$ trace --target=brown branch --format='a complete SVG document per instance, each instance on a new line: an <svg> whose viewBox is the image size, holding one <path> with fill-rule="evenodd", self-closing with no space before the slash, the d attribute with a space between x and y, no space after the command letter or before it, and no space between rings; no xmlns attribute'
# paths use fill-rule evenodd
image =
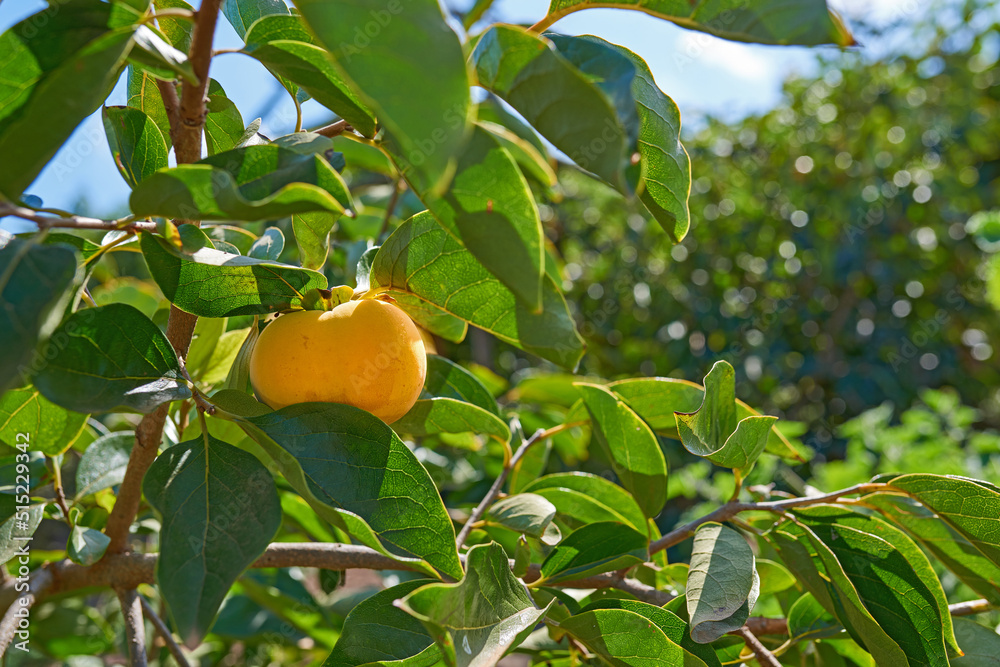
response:
<svg viewBox="0 0 1000 667"><path fill-rule="evenodd" d="M751 617L746 621L746 626L754 635L787 635L788 631L787 619L783 618Z"/></svg>
<svg viewBox="0 0 1000 667"><path fill-rule="evenodd" d="M486 495L472 512L456 538L456 546L460 549L466 540L473 527L482 517L490 506L497 498L510 472L529 447L545 435L546 431L539 429L529 438L521 443L518 449L506 464Z"/></svg>
<svg viewBox="0 0 1000 667"><path fill-rule="evenodd" d="M116 592L118 596L125 625L125 631L129 654L129 667L147 667L145 629L140 598L136 590L132 589L117 589Z"/></svg>
<svg viewBox="0 0 1000 667"><path fill-rule="evenodd" d="M146 599L139 595L139 600L141 604L143 613L155 628L158 634L163 640L168 650L180 667L191 667L182 650L173 637L168 627L155 611Z"/></svg>
<svg viewBox="0 0 1000 667"><path fill-rule="evenodd" d="M976 600L958 603L949 605L949 613L953 616L968 616L993 610L995 607L983 598Z"/></svg>
<svg viewBox="0 0 1000 667"><path fill-rule="evenodd" d="M28 579L28 591L18 591L19 579L12 579L3 585L3 589L13 591L11 599L6 606L6 610L0 623L0 658L4 655L20 629L19 625L22 620L29 624L30 610L37 600L46 594L53 585L54 581L53 575L47 567L43 567L32 573ZM29 637L25 634L21 636L26 640ZM23 588L23 579L19 584Z"/></svg>
<svg viewBox="0 0 1000 667"><path fill-rule="evenodd" d="M68 228L110 231L114 230L135 231L156 231L156 223L148 221L136 221L129 217L117 220L104 220L75 215L69 216L53 216L43 215L33 210L4 202L0 202L0 217L12 216L36 223L40 229L59 228Z"/></svg>
<svg viewBox="0 0 1000 667"><path fill-rule="evenodd" d="M692 521L664 535L650 544L650 554L655 553L680 543L694 535L698 528L705 523L727 521L741 512L752 511L767 511L781 513L793 508L834 501L844 496L874 492L887 486L881 483L864 483L822 495L778 500L774 501L742 503L738 502L729 502L709 514Z"/></svg>
<svg viewBox="0 0 1000 667"><path fill-rule="evenodd" d="M68 593L85 588L100 587L119 589L133 589L142 584L155 583L156 554L121 553L107 556L94 566L86 567L64 560L48 564L46 568L36 571L48 578L48 584L43 592L48 595ZM390 558L367 547L335 543L273 543L250 567L257 568L313 567L334 570L355 569L416 571L416 566ZM608 573L562 583L560 587L585 589L602 588L617 588L651 604L662 605L669 601L673 596L637 581L623 578L617 573ZM0 586L0 609L9 604L17 597L14 581ZM531 566L524 579L529 583L538 580L540 567L536 564Z"/></svg>
<svg viewBox="0 0 1000 667"><path fill-rule="evenodd" d="M198 84L192 84L186 80L182 82L179 111L179 125L171 131L176 137L174 141L177 163L188 163L195 162L201 158L202 140L202 133L207 112L206 100L209 83L209 70L212 57L212 48L221 0L204 0L197 13L188 56Z"/></svg>
<svg viewBox="0 0 1000 667"><path fill-rule="evenodd" d="M756 635L788 635L787 619L783 618L751 617L747 620L746 627ZM950 604L948 613L952 616L965 616L988 612L996 608L986 600L982 599Z"/></svg>
<svg viewBox="0 0 1000 667"><path fill-rule="evenodd" d="M206 114L206 96L209 83L209 71L212 55L212 46L221 0L204 0L197 13L188 57L199 84L183 81L178 111L169 119L177 164L197 162L201 157L202 135ZM126 472L105 530L110 539L105 558L127 550L129 530L139 510L143 477L157 455L168 410L168 404L164 404L143 418L136 430L136 443L127 465ZM189 347L197 317L172 306L168 319L166 335L178 355L185 356ZM161 96L165 96L164 103L174 104L167 87L161 87Z"/></svg>
<svg viewBox="0 0 1000 667"><path fill-rule="evenodd" d="M352 126L344 120L339 120L329 125L313 130L314 133L331 138L341 135L345 132L353 130Z"/></svg>
<svg viewBox="0 0 1000 667"><path fill-rule="evenodd" d="M176 142L175 133L181 123L179 114L180 110L180 102L175 84L171 81L156 79L156 84L160 94L168 120L169 131L171 136L169 138L172 144Z"/></svg>
<svg viewBox="0 0 1000 667"><path fill-rule="evenodd" d="M759 663L764 667L783 667L771 651L769 651L749 629L745 624L744 626L734 633L742 637L746 643L747 647L754 653Z"/></svg>

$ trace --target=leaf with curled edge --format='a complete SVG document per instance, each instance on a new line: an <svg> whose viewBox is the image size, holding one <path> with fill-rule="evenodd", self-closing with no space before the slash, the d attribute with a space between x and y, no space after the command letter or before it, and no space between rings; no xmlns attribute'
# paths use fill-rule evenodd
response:
<svg viewBox="0 0 1000 667"><path fill-rule="evenodd" d="M438 644L446 663L460 667L492 667L512 647L517 646L545 616L552 602L542 609L537 608L523 583L512 574L508 557L500 545L495 542L473 547L467 554L465 576L455 584L433 583L415 590L396 604L421 621Z"/></svg>
<svg viewBox="0 0 1000 667"><path fill-rule="evenodd" d="M705 391L703 403L699 409L691 413L675 412L678 433L686 449L693 454L706 458L718 465L746 472L751 468L765 448L773 425L777 418L769 416L749 416L738 421L735 398L735 371L727 361L717 361L705 379Z"/></svg>

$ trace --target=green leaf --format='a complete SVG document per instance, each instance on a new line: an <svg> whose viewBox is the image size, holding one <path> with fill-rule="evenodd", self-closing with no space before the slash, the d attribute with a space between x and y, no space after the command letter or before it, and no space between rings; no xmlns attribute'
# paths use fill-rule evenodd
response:
<svg viewBox="0 0 1000 667"><path fill-rule="evenodd" d="M646 517L634 498L625 490L600 476L582 472L569 472L549 475L537 479L527 484L521 491L541 495L554 504L562 519L571 525L580 525L602 521L615 521L627 524L644 534L648 531Z"/></svg>
<svg viewBox="0 0 1000 667"><path fill-rule="evenodd" d="M399 306L409 313L413 310L408 302L395 295L411 295L424 304L475 325L520 348L566 367L575 368L585 349L563 298L549 277L543 279L543 313L534 314L478 262L475 258L441 227L431 215L425 212L411 218L400 226L380 248L375 258L370 277L372 288L387 288Z"/></svg>
<svg viewBox="0 0 1000 667"><path fill-rule="evenodd" d="M547 157L531 142L522 138L507 128L500 124L479 120L477 126L490 133L511 156L523 174L533 179L543 186L554 187L557 182L557 175Z"/></svg>
<svg viewBox="0 0 1000 667"><path fill-rule="evenodd" d="M801 641L833 637L843 633L843 625L824 608L811 593L805 593L796 600L789 609L787 620L789 638L793 641Z"/></svg>
<svg viewBox="0 0 1000 667"><path fill-rule="evenodd" d="M306 155L272 144L257 144L218 153L194 163L161 170L148 177L134 189L130 198L130 207L135 215L202 220L256 220L281 218L295 213L325 211L340 215L349 211L353 203L343 179L323 157L314 154Z"/></svg>
<svg viewBox="0 0 1000 667"><path fill-rule="evenodd" d="M157 16L157 25L173 46L185 53L189 52L193 29L193 22L182 18ZM185 9L193 12L193 7L184 0L153 0L153 5L158 13L167 8Z"/></svg>
<svg viewBox="0 0 1000 667"><path fill-rule="evenodd" d="M273 15L285 15L289 13L287 6L283 0L222 0L222 12L242 40L254 23L263 17Z"/></svg>
<svg viewBox="0 0 1000 667"><path fill-rule="evenodd" d="M460 154L471 125L470 79L460 39L448 25L436 0L412 0L405 5L377 0L361 0L333 5L325 0L298 0L296 6L318 39L330 52L348 87L359 94L386 129L390 140L406 165L403 171L411 182L420 183L419 191L443 192L453 172L455 156Z"/></svg>
<svg viewBox="0 0 1000 667"><path fill-rule="evenodd" d="M816 506L794 510L795 514L834 554L865 605L884 631L898 643L912 664L947 664L947 647L959 652L952 628L948 604L938 578L923 552L901 531L882 520L833 506Z"/></svg>
<svg viewBox="0 0 1000 667"><path fill-rule="evenodd" d="M909 664L903 649L880 626L860 597L853 583L830 548L807 527L787 521L770 533L770 540L777 550L783 562L792 571L803 586L824 608L838 619L854 640L871 653L878 666L905 667Z"/></svg>
<svg viewBox="0 0 1000 667"><path fill-rule="evenodd" d="M240 578L240 587L247 596L263 608L272 612L285 623L298 630L322 646L332 649L340 634L330 626L329 619L310 597L308 592L303 589L304 598L283 591L279 586L262 583L252 574Z"/></svg>
<svg viewBox="0 0 1000 667"><path fill-rule="evenodd" d="M4 351L0 358L0 393L11 386L26 383L38 340L47 337L58 323L58 318L69 295L67 291L75 279L77 271L77 256L71 247L63 245L38 245L32 242L0 235L0 348Z"/></svg>
<svg viewBox="0 0 1000 667"><path fill-rule="evenodd" d="M494 503L487 514L485 520L505 527L516 532L538 538L542 537L546 529L556 514L556 509L554 505L543 497L535 494L523 493L509 496Z"/></svg>
<svg viewBox="0 0 1000 667"><path fill-rule="evenodd" d="M681 665L699 667L698 662L690 662L681 646L670 640L656 624L646 617L629 609L595 609L576 614L560 622L559 627L574 637L615 667L676 667Z"/></svg>
<svg viewBox="0 0 1000 667"><path fill-rule="evenodd" d="M234 149L243 136L245 130L243 118L237 107L226 95L222 87L213 78L210 82L204 133L208 156Z"/></svg>
<svg viewBox="0 0 1000 667"><path fill-rule="evenodd" d="M130 65L127 70L127 102L128 106L139 110L146 114L156 125L160 131L161 136L168 148L172 145L168 116L155 78L143 69ZM206 120L206 131L208 131L212 123ZM211 151L212 142L208 139L208 145Z"/></svg>
<svg viewBox="0 0 1000 667"><path fill-rule="evenodd" d="M618 2L598 2L594 0L552 0L545 23L549 25L572 12L591 7L605 7L633 9L670 21L682 27L701 31L731 40L769 44L795 44L808 46L831 43L843 46L854 45L854 40L837 15L828 10L825 0L763 0L749 4L731 0L720 2L701 0L679 3L668 0L622 0Z"/></svg>
<svg viewBox="0 0 1000 667"><path fill-rule="evenodd" d="M498 406L493 396L478 378L461 366L442 356L427 354L427 370L422 397L438 397L451 398L473 404L500 417Z"/></svg>
<svg viewBox="0 0 1000 667"><path fill-rule="evenodd" d="M292 228L299 251L300 260L303 267L313 269L321 269L325 263L330 249L330 235L339 216L323 211L292 214Z"/></svg>
<svg viewBox="0 0 1000 667"><path fill-rule="evenodd" d="M890 486L911 496L931 510L960 534L996 565L1000 565L1000 516L995 509L1000 505L1000 494L995 487L987 483L960 477L924 474L912 474L894 478L889 482Z"/></svg>
<svg viewBox="0 0 1000 667"><path fill-rule="evenodd" d="M876 508L886 517L919 541L931 553L971 588L994 604L1000 605L1000 568L961 534L927 508L907 496L878 493L863 497L865 504Z"/></svg>
<svg viewBox="0 0 1000 667"><path fill-rule="evenodd" d="M679 435L686 449L693 454L707 458L718 465L748 472L765 447L773 424L778 418L769 416L750 416L737 421L735 398L735 371L728 362L718 361L705 378L705 396L701 407L693 413L675 413Z"/></svg>
<svg viewBox="0 0 1000 667"><path fill-rule="evenodd" d="M157 170L168 166L168 147L154 121L141 110L130 107L103 107L103 121L112 156L122 175L130 187L134 187Z"/></svg>
<svg viewBox="0 0 1000 667"><path fill-rule="evenodd" d="M292 405L278 411L240 420L248 432L270 455L293 487L324 517L366 545L402 558L421 559L448 576L461 577L461 568L456 550L454 528L431 478L415 456L384 422L363 410L340 404L308 403Z"/></svg>
<svg viewBox="0 0 1000 667"><path fill-rule="evenodd" d="M667 490L667 466L656 436L645 422L627 405L603 386L577 383L592 420L595 436L612 464L612 468L624 487L631 492L647 517L656 517L665 505Z"/></svg>
<svg viewBox="0 0 1000 667"><path fill-rule="evenodd" d="M693 641L689 636L688 623L672 612L660 607L634 600L608 598L587 605L583 611L590 611L598 609L621 609L638 614L654 623L672 643L679 645L685 650L683 665L687 667L722 667L719 658L711 647Z"/></svg>
<svg viewBox="0 0 1000 667"><path fill-rule="evenodd" d="M539 214L528 184L511 155L491 133L476 125L458 160L454 177L448 189L438 197L431 189L422 189L419 181L410 183L413 189L444 228L482 264L535 313L542 307L542 286L544 270L543 237Z"/></svg>
<svg viewBox="0 0 1000 667"><path fill-rule="evenodd" d="M1000 637L995 630L983 626L971 620L962 618L954 618L954 624L955 634L964 653L961 657L951 658L949 664L953 667L1000 667Z"/></svg>
<svg viewBox="0 0 1000 667"><path fill-rule="evenodd" d="M375 136L376 126L374 114L338 72L329 53L313 43L313 39L297 16L271 15L262 18L253 24L245 36L246 46L243 51L256 59L271 71L291 81L308 93L311 97L337 114L363 135L370 138Z"/></svg>
<svg viewBox="0 0 1000 667"><path fill-rule="evenodd" d="M396 305L402 309L420 326L435 335L452 342L459 343L464 340L468 329L468 323L414 294L398 291L393 291L392 296Z"/></svg>
<svg viewBox="0 0 1000 667"><path fill-rule="evenodd" d="M149 234L142 235L140 244L150 272L164 294L178 308L202 317L222 317L238 315L260 315L300 306L306 293L311 289L328 287L326 278L320 273L281 263L228 254L214 249L205 234L192 225L182 225L180 230L196 249L191 253L177 248L163 238Z"/></svg>
<svg viewBox="0 0 1000 667"><path fill-rule="evenodd" d="M225 382L240 351L249 334L249 328L226 331L220 338L218 342L200 375L200 381L208 385L219 385Z"/></svg>
<svg viewBox="0 0 1000 667"><path fill-rule="evenodd" d="M518 645L545 615L551 603L543 609L536 608L523 583L511 574L507 555L498 543L474 546L467 555L465 576L455 584L429 584L412 592L397 604L421 621L433 637L441 650L446 664L462 667L488 667L496 664L508 649Z"/></svg>
<svg viewBox="0 0 1000 667"><path fill-rule="evenodd" d="M14 494L6 493L0 493L0 565L4 565L17 555L26 549L30 552L30 539L43 518L44 504L21 504L17 502L18 498Z"/></svg>
<svg viewBox="0 0 1000 667"><path fill-rule="evenodd" d="M86 426L88 415L77 412L70 412L52 403L42 396L36 388L31 386L23 388L11 390L0 396L0 441L10 446L15 446L18 433L29 433L31 449L49 456L57 456L71 447L82 434Z"/></svg>
<svg viewBox="0 0 1000 667"><path fill-rule="evenodd" d="M628 56L635 68L635 76L632 80L631 91L639 117L639 132L636 149L640 157L638 168L634 166L626 172L631 184L645 207L671 237L678 242L684 238L690 226L688 201L691 185L691 171L689 155L680 141L681 118L675 102L662 92L655 82L646 62L629 50L589 36L579 39L592 40Z"/></svg>
<svg viewBox="0 0 1000 667"><path fill-rule="evenodd" d="M391 425L398 432L418 436L423 436L441 433L464 433L468 432L490 436L503 443L508 443L512 435L506 423L494 414L478 406L456 399L444 397L437 397L428 399L419 399L407 413Z"/></svg>
<svg viewBox="0 0 1000 667"><path fill-rule="evenodd" d="M274 227L268 227L260 237L256 240L247 253L248 257L256 259L276 261L282 252L284 245L284 236L280 228Z"/></svg>
<svg viewBox="0 0 1000 667"><path fill-rule="evenodd" d="M92 565L102 558L110 542L110 538L101 531L77 525L72 528L67 545L67 557L73 562L86 567Z"/></svg>
<svg viewBox="0 0 1000 667"><path fill-rule="evenodd" d="M742 626L746 621L757 599L760 585L755 566L754 554L745 538L739 533L718 523L705 523L695 533L686 590L688 614L690 618L692 640L705 645Z"/></svg>
<svg viewBox="0 0 1000 667"><path fill-rule="evenodd" d="M104 489L119 485L123 479L131 451L135 442L135 433L130 431L108 433L91 443L81 457L76 470L76 498L80 499Z"/></svg>
<svg viewBox="0 0 1000 667"><path fill-rule="evenodd" d="M152 69L163 78L168 78L172 79L175 74L192 84L197 84L198 80L187 57L186 53L176 48L147 25L142 25L135 31L134 38L135 45L129 56L129 60Z"/></svg>
<svg viewBox="0 0 1000 667"><path fill-rule="evenodd" d="M391 665L395 667L430 667L440 660L440 652L421 622L397 606L395 602L431 581L419 579L405 582L378 592L355 606L345 619L342 633L333 651L324 663L324 667L355 667L361 665Z"/></svg>
<svg viewBox="0 0 1000 667"><path fill-rule="evenodd" d="M164 402L189 398L191 393L180 373L176 354L165 336L153 322L132 306L117 303L77 311L68 317L56 331L43 349L47 364L34 376L34 384L45 398L67 409L84 413L96 413L120 410L149 412Z"/></svg>
<svg viewBox="0 0 1000 667"><path fill-rule="evenodd" d="M675 412L692 413L698 410L704 399L704 387L693 382L671 378L635 378L613 382L608 385L612 391L623 398L635 412L646 421L654 431L677 438ZM776 427L772 426L765 451L787 458L802 460L801 456ZM738 420L761 414L740 400L736 400L736 414Z"/></svg>
<svg viewBox="0 0 1000 667"><path fill-rule="evenodd" d="M586 525L566 536L542 563L539 583L553 584L629 567L648 560L648 536L627 525L613 522L599 522Z"/></svg>
<svg viewBox="0 0 1000 667"><path fill-rule="evenodd" d="M479 84L503 98L546 138L582 168L595 174L625 192L624 172L630 164L630 148L638 131L638 121L634 104L625 125L607 91L558 52L550 40L514 26L495 25L480 38L472 57L477 70ZM635 72L628 59L606 49L608 70L618 65L618 72L624 79L615 83L627 91Z"/></svg>
<svg viewBox="0 0 1000 667"><path fill-rule="evenodd" d="M516 115L508 111L496 95L489 93L484 100L480 102L477 108L477 116L479 121L502 126L518 137L532 145L538 153L548 159L552 159L545 144L533 128Z"/></svg>
<svg viewBox="0 0 1000 667"><path fill-rule="evenodd" d="M249 376L249 368L251 355L260 333L258 319L255 315L254 321L251 325L244 340L230 365L230 369L225 380L224 388L242 393L252 392Z"/></svg>
<svg viewBox="0 0 1000 667"><path fill-rule="evenodd" d="M797 584L795 578L782 564L771 560L758 558L756 561L756 568L761 581L760 590L760 596L781 592L793 587Z"/></svg>
<svg viewBox="0 0 1000 667"><path fill-rule="evenodd" d="M206 435L168 448L156 459L145 475L143 493L162 518L156 576L158 587L169 607L176 631L190 649L197 646L210 628L221 604L234 581L265 549L281 524L281 509L274 481L267 469L253 456L229 444Z"/></svg>
<svg viewBox="0 0 1000 667"><path fill-rule="evenodd" d="M28 187L82 121L100 107L117 78L119 65L123 62L130 49L135 26L112 29L112 5L94 0L80 0L59 6L58 11L45 10L27 18L0 35L0 59L6 74L0 82L0 155L18 157L0 161L0 192L14 201Z"/></svg>

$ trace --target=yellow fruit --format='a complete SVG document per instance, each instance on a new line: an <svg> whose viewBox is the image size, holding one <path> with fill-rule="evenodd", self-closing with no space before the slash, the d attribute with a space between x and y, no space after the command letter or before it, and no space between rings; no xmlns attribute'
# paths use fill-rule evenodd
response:
<svg viewBox="0 0 1000 667"><path fill-rule="evenodd" d="M302 402L332 402L352 405L371 412L387 423L397 420L411 408L420 395L426 375L426 357L424 344L416 326L403 311L391 304L382 301L363 299L344 303L329 311L299 311L279 316L263 330L252 352L250 363L250 379L255 392L264 403L275 409Z"/></svg>

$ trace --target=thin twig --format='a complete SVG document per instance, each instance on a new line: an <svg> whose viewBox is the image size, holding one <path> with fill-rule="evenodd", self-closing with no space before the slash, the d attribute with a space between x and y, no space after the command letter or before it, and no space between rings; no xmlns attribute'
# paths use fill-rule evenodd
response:
<svg viewBox="0 0 1000 667"><path fill-rule="evenodd" d="M353 130L352 126L344 120L340 120L328 125L312 131L315 133L324 136L332 138Z"/></svg>
<svg viewBox="0 0 1000 667"><path fill-rule="evenodd" d="M729 502L709 514L692 521L664 535L650 545L650 554L655 553L680 543L694 535L698 528L705 523L726 521L742 512L753 511L765 511L781 513L794 508L834 501L844 496L874 492L887 486L881 483L865 483L822 495L778 500L774 501L742 503L738 502Z"/></svg>
<svg viewBox="0 0 1000 667"><path fill-rule="evenodd" d="M145 631L140 597L135 589L117 589L116 592L118 596L125 625L126 640L128 645L130 667L146 667L147 663Z"/></svg>
<svg viewBox="0 0 1000 667"><path fill-rule="evenodd" d="M759 663L764 667L783 667L772 652L768 650L750 630L745 624L735 633L742 637L750 649L755 655Z"/></svg>
<svg viewBox="0 0 1000 667"><path fill-rule="evenodd" d="M146 599L140 595L139 598L143 613L155 628L158 634L163 640L168 650L180 667L191 667L182 650L173 637L169 629L165 623L155 611Z"/></svg>
<svg viewBox="0 0 1000 667"><path fill-rule="evenodd" d="M0 217L12 216L36 223L40 229L61 228L68 228L98 230L106 230L145 231L156 232L156 222L134 220L131 216L117 220L104 220L75 215L69 216L52 216L42 215L31 209L7 203L0 202Z"/></svg>
<svg viewBox="0 0 1000 667"><path fill-rule="evenodd" d="M53 457L45 457L52 463L53 485L56 503L63 513L66 520L69 521L69 508L66 501L66 498L62 484L61 469L58 462Z"/></svg>
<svg viewBox="0 0 1000 667"><path fill-rule="evenodd" d="M522 443L503 469L485 496L473 511L456 538L456 545L460 549L476 523L480 520L490 506L497 498L510 472L531 445L540 439L547 432L540 428L529 438Z"/></svg>
<svg viewBox="0 0 1000 667"><path fill-rule="evenodd" d="M180 111L180 101L175 83L167 80L156 79L156 84L160 94L164 107L167 116L171 143L175 142L177 129L181 123L179 115Z"/></svg>
<svg viewBox="0 0 1000 667"><path fill-rule="evenodd" d="M192 393L192 397L201 414L206 413L210 415L214 415L216 411L216 407L206 399L199 389L187 370L185 357L178 355L178 363L181 374L189 382L189 387ZM207 437L207 430L205 432ZM203 416L199 419L203 419Z"/></svg>

